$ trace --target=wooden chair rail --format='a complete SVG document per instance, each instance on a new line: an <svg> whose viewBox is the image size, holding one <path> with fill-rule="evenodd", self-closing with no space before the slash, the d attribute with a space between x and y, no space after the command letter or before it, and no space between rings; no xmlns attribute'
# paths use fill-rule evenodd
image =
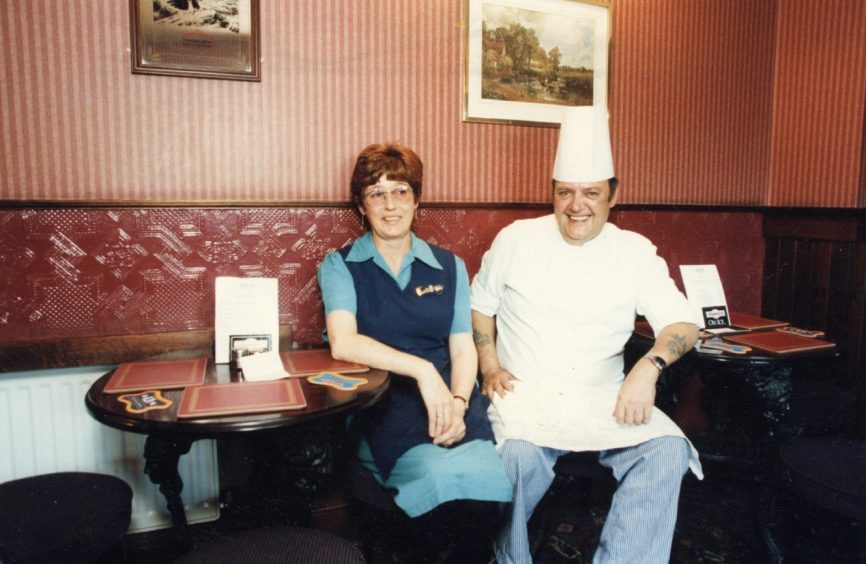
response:
<svg viewBox="0 0 866 564"><path fill-rule="evenodd" d="M175 355L188 356L192 353L210 356L213 350L214 330L205 330L113 336L83 337L0 343L0 372L9 372L82 366L110 365L125 362L153 358L170 358ZM291 346L291 327L283 325L280 329L280 350L288 350Z"/></svg>

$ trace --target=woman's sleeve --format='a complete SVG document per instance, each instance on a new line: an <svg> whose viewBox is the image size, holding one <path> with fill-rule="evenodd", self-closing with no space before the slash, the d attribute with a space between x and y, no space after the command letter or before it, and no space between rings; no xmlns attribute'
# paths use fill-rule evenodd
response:
<svg viewBox="0 0 866 564"><path fill-rule="evenodd" d="M333 311L342 310L348 311L355 315L357 311L357 301L353 278L339 252L332 252L320 263L317 276L322 295L326 316Z"/></svg>
<svg viewBox="0 0 866 564"><path fill-rule="evenodd" d="M450 334L461 333L472 333L471 318L471 310L468 273L464 261L456 255L454 255L456 264L456 291L454 307L454 312Z"/></svg>

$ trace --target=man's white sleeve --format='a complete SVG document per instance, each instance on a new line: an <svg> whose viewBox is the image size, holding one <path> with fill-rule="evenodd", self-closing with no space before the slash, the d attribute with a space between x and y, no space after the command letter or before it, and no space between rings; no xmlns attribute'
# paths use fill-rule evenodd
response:
<svg viewBox="0 0 866 564"><path fill-rule="evenodd" d="M477 311L484 315L492 317L498 312L499 306L505 286L505 275L508 259L511 254L508 247L507 238L503 229L496 237L489 250L484 254L479 272L475 276L471 285L471 293L472 309Z"/></svg>
<svg viewBox="0 0 866 564"><path fill-rule="evenodd" d="M644 314L656 332L674 323L697 323L694 312L684 295L679 290L669 274L667 263L655 253L655 247L651 246L651 253L643 263L640 269L641 277L638 304L638 313Z"/></svg>

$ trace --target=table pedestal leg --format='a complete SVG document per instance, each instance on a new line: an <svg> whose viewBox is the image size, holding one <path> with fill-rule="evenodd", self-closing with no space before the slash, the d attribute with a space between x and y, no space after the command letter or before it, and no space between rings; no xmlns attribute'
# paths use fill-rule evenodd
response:
<svg viewBox="0 0 866 564"><path fill-rule="evenodd" d="M184 506L181 496L183 482L178 471L178 464L180 456L189 452L192 444L192 439L174 436L148 435L145 445L144 453L145 459L145 472L153 483L158 486L160 491L166 499L167 505L178 541L186 547L191 546L191 538L186 518Z"/></svg>
<svg viewBox="0 0 866 564"><path fill-rule="evenodd" d="M309 526L313 502L326 485L332 473L334 461L332 423L320 421L315 427L307 426L287 430L265 431L248 435L249 444L253 451L253 472L248 481L253 503L259 506L254 513L275 522L284 522L299 526Z"/></svg>

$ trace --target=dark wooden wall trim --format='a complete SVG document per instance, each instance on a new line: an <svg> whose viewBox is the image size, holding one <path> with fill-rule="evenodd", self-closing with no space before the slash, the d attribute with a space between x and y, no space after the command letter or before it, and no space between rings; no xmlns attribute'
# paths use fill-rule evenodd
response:
<svg viewBox="0 0 866 564"><path fill-rule="evenodd" d="M334 200L330 201L316 200L311 201L291 200L197 200L193 201L177 200L28 200L0 199L0 209L154 209L175 208L180 209L217 208L233 209L302 208L345 208L354 209L354 202L347 200ZM546 202L434 202L425 200L422 193L422 204L423 208L440 209L500 209L510 210L517 209L546 210L551 208L551 204Z"/></svg>
<svg viewBox="0 0 866 564"><path fill-rule="evenodd" d="M188 209L204 208L215 209L322 208L335 208L354 209L355 205L350 201L305 201L293 200L271 201L236 200L204 200L198 201L156 200L35 200L0 199L0 210L35 209L159 209L167 208ZM422 197L421 207L435 209L525 210L551 210L553 205L549 202L474 202L428 201ZM617 209L648 211L688 211L762 212L765 208L753 206L732 205L668 204L633 204L626 203L616 205Z"/></svg>
<svg viewBox="0 0 866 564"><path fill-rule="evenodd" d="M810 212L804 210L765 214L763 230L766 245L762 294L762 312L765 316L788 320L797 326L825 331L829 339L839 344L843 354L845 373L840 379L853 391L862 396L866 391L863 375L866 364L866 242L863 211L849 210Z"/></svg>
<svg viewBox="0 0 866 564"><path fill-rule="evenodd" d="M175 355L187 357L192 355L211 356L213 352L214 330L198 330L161 333L114 336L66 338L4 343L0 345L0 372L10 372L83 366L111 365L145 359L170 358ZM291 327L280 326L280 350L288 350L292 345Z"/></svg>
<svg viewBox="0 0 866 564"><path fill-rule="evenodd" d="M856 241L863 238L863 221L862 212L858 210L819 211L809 210L805 211L765 211L763 230L765 237L782 238L793 238L835 241Z"/></svg>

